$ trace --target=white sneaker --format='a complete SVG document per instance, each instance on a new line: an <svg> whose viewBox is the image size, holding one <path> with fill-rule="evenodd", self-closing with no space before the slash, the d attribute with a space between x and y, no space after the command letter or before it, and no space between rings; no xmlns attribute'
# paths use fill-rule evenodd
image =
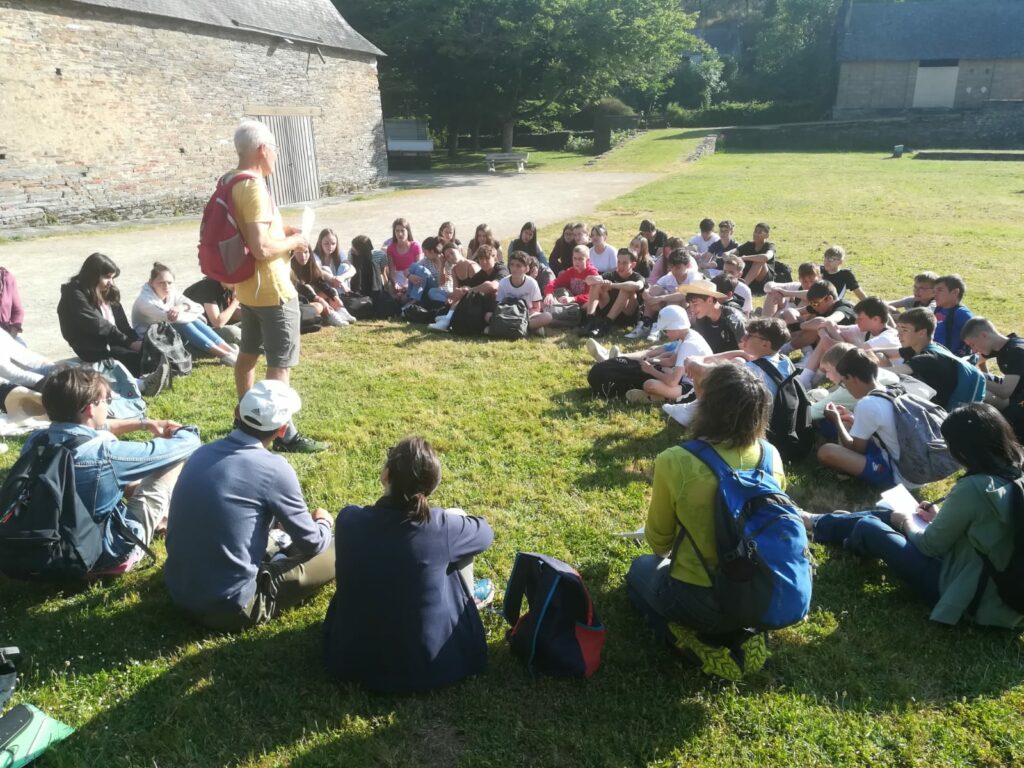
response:
<svg viewBox="0 0 1024 768"><path fill-rule="evenodd" d="M358 319L351 315L343 306L339 309L335 310L347 323L352 324L356 323Z"/></svg>
<svg viewBox="0 0 1024 768"><path fill-rule="evenodd" d="M608 350L603 347L596 339L588 338L586 342L587 351L595 361L600 362L608 360L611 356Z"/></svg>
<svg viewBox="0 0 1024 768"><path fill-rule="evenodd" d="M235 353L225 355L219 358L220 364L230 367L234 367L237 361L237 357Z"/></svg>
<svg viewBox="0 0 1024 768"><path fill-rule="evenodd" d="M660 326L656 321L651 327L647 336L646 341L650 343L655 343L659 340L661 332Z"/></svg>
<svg viewBox="0 0 1024 768"><path fill-rule="evenodd" d="M696 413L698 402L696 400L688 403L678 404L666 404L662 406L663 412L670 418L676 421L684 427L690 426Z"/></svg>
<svg viewBox="0 0 1024 768"><path fill-rule="evenodd" d="M625 333L625 338L630 339L638 339L643 338L648 331L648 328L642 320L637 323L633 330L626 334Z"/></svg>
<svg viewBox="0 0 1024 768"><path fill-rule="evenodd" d="M619 345L613 345L608 352L608 359L612 359L616 358L621 355L621 351Z"/></svg>
<svg viewBox="0 0 1024 768"><path fill-rule="evenodd" d="M331 310L326 317L326 324L330 326L341 327L346 326L349 324L338 312Z"/></svg>
<svg viewBox="0 0 1024 768"><path fill-rule="evenodd" d="M451 311L446 314L435 319L435 322L428 325L429 330L444 332L449 330L450 323L455 311Z"/></svg>

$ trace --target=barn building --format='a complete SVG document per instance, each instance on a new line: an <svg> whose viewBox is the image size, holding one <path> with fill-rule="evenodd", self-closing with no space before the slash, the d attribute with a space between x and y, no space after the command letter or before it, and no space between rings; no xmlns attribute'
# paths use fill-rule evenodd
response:
<svg viewBox="0 0 1024 768"><path fill-rule="evenodd" d="M201 210L218 176L237 163L231 136L238 121L247 115L269 123L279 143L278 169L271 181L276 201L285 204L375 185L386 179L387 165L376 61L383 53L349 26L328 0L0 0L0 227L179 214Z"/></svg>
<svg viewBox="0 0 1024 768"><path fill-rule="evenodd" d="M989 102L1024 101L1024 2L1009 0L936 0L927 2L884 3L847 1L840 18L838 47L839 75L834 117L843 118L893 114L916 110L980 110Z"/></svg>

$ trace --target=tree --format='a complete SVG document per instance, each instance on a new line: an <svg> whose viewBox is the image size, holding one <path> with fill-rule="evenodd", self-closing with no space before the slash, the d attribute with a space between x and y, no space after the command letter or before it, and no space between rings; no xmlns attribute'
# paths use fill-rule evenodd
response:
<svg viewBox="0 0 1024 768"><path fill-rule="evenodd" d="M689 37L695 19L680 10L678 0L364 0L335 0L348 20L363 31L380 30L368 35L391 57L386 66L414 84L434 120L443 120L449 125L489 117L501 125L503 149L511 150L515 124L557 106L572 111L623 86L643 91L656 90L673 69L662 62L676 62Z"/></svg>

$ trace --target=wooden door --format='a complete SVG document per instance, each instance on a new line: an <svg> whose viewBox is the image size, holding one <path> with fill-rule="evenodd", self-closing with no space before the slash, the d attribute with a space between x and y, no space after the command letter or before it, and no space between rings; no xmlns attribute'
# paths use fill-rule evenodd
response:
<svg viewBox="0 0 1024 768"><path fill-rule="evenodd" d="M256 117L271 129L277 142L278 156L274 173L269 180L271 191L275 202L280 206L317 200L320 196L319 180L313 133L312 116L288 116L272 115Z"/></svg>

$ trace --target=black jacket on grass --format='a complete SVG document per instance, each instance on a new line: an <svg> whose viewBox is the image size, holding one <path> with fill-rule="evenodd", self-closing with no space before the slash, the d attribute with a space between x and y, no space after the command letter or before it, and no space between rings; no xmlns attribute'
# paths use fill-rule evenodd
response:
<svg viewBox="0 0 1024 768"><path fill-rule="evenodd" d="M133 375L138 376L141 359L141 354L130 349L130 345L140 339L129 323L123 308L118 302L110 305L116 323L110 323L103 315L99 308L92 304L89 293L76 278L61 286L61 296L57 310L61 334L78 357L87 362L96 362L111 358L121 361Z"/></svg>

